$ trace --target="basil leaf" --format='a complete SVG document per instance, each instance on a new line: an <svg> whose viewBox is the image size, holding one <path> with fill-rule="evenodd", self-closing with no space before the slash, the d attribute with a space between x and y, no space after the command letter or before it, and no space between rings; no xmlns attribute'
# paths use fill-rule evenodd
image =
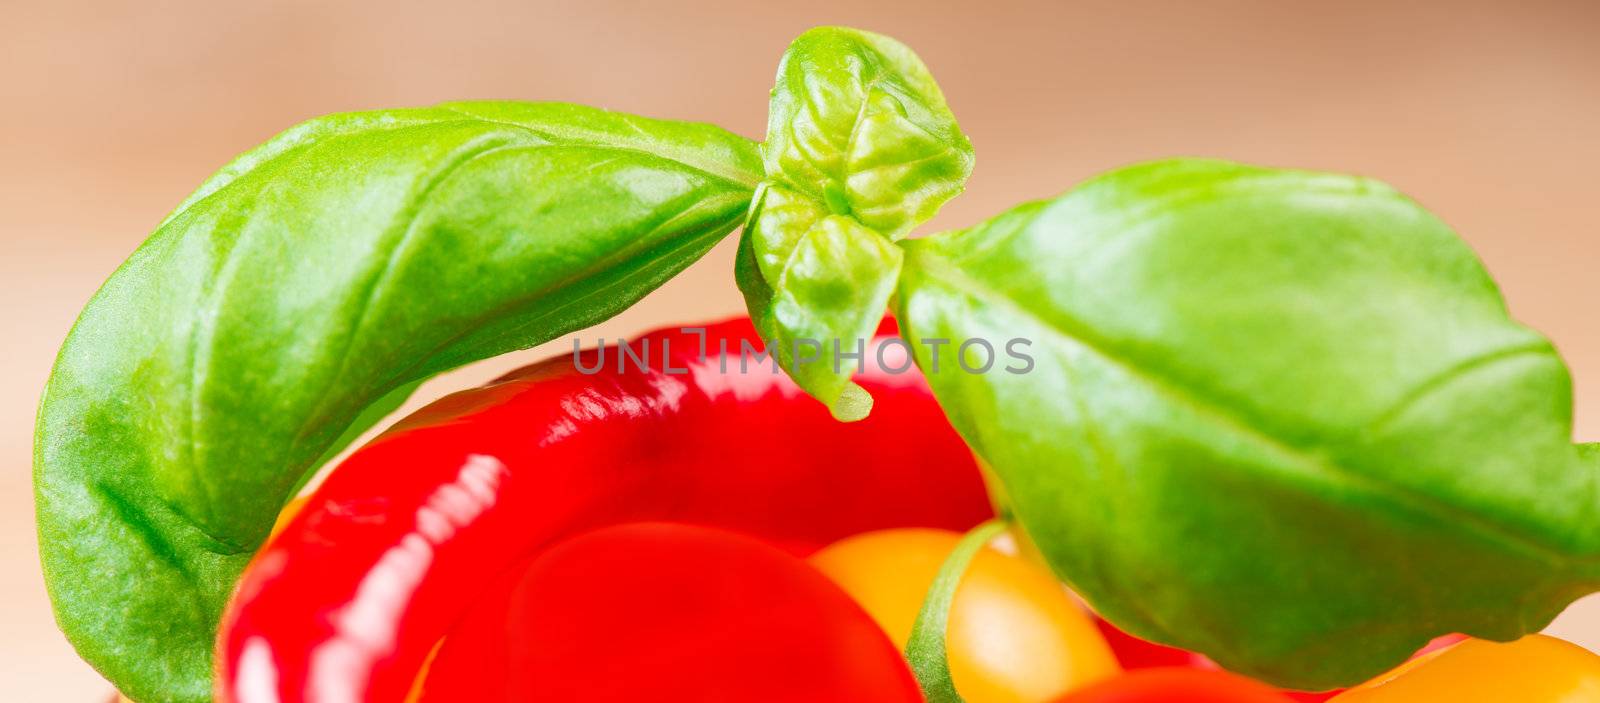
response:
<svg viewBox="0 0 1600 703"><path fill-rule="evenodd" d="M1574 598L1597 588L1598 451L1571 444L1571 383L1562 361L1544 337L1514 322L1480 261L1446 225L1389 187L1369 179L1180 159L1137 166L1102 176L1057 199L1025 205L974 228L909 242L899 295L901 324L952 421L1000 477L1019 520L1059 575L1105 615L1138 636L1203 652L1225 667L1281 685L1315 690L1356 683L1397 664L1433 636L1454 631L1503 641L1540 628ZM976 374L948 362L933 371L926 338L1013 340L1032 361Z"/></svg>
<svg viewBox="0 0 1600 703"><path fill-rule="evenodd" d="M396 405L406 386L458 365L535 344L604 319L625 308L700 256L741 221L762 171L755 144L712 126L651 120L567 104L479 103L329 116L295 127L225 167L169 216L90 301L63 347L41 405L34 473L42 558L58 621L83 657L135 699L208 700L214 625L240 570L266 536L283 501L345 433L376 421L382 407L360 418L371 404Z"/></svg>
<svg viewBox="0 0 1600 703"><path fill-rule="evenodd" d="M877 326L897 280L901 255L892 243L935 214L943 203L960 192L972 168L973 154L930 73L910 49L891 38L848 28L824 27L807 31L790 46L782 61L770 105L767 141L761 146L768 179L754 205L742 241L736 277L757 326L779 360L802 387L828 405L839 420L861 419L870 411L870 396L850 381L843 359L861 350Z"/></svg>
<svg viewBox="0 0 1600 703"><path fill-rule="evenodd" d="M897 280L902 258L901 250L881 235L845 216L812 213L814 205L780 188L764 187L758 196L754 220L747 225L741 238L735 273L755 323L779 364L808 392L828 405L835 418L847 422L868 416L872 403L869 393L848 379L853 367L846 366L846 358L864 359L866 340L875 332ZM806 219L803 230L775 220L791 220L797 212Z"/></svg>

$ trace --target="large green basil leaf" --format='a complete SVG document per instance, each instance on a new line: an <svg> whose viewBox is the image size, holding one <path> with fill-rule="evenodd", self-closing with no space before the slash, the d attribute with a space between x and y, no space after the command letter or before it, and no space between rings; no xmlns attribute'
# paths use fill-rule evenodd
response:
<svg viewBox="0 0 1600 703"><path fill-rule="evenodd" d="M1444 223L1384 184L1356 177L1264 169L1222 162L1179 160L1119 169L1054 200L1025 205L976 227L907 243L900 295L900 321L950 418L1003 482L1016 515L1059 575L1113 621L1142 637L1204 652L1226 667L1284 685L1314 689L1351 684L1395 665L1433 636L1454 631L1503 641L1540 628L1574 598L1600 587L1600 451L1572 444L1570 380L1564 364L1545 338L1511 320L1494 284L1468 247ZM926 338L983 339L1033 358L978 374L948 362L933 371Z"/></svg>
<svg viewBox="0 0 1600 703"><path fill-rule="evenodd" d="M851 365L843 360L861 351L879 322L897 280L902 254L892 243L935 214L942 204L960 192L973 164L973 152L930 73L911 50L893 39L855 29L824 27L807 31L790 46L782 61L771 98L767 138L762 146L767 178L751 212L741 246L736 276L758 330L773 346L774 355L802 387L829 406L836 418L858 420L870 411L871 397L849 380Z"/></svg>
<svg viewBox="0 0 1600 703"><path fill-rule="evenodd" d="M471 361L527 347L604 319L622 310L697 258L742 220L763 170L755 144L712 126L658 121L565 104L469 103L324 117L293 128L227 166L171 214L89 302L61 351L41 406L34 462L42 561L59 622L82 656L135 699L207 700L215 622L236 578L291 491L345 433L371 423L420 379Z"/></svg>

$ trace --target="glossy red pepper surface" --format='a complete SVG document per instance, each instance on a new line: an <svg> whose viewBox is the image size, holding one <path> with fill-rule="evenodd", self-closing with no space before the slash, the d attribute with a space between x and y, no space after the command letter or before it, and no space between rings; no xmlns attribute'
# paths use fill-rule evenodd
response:
<svg viewBox="0 0 1600 703"><path fill-rule="evenodd" d="M219 701L401 701L430 650L494 579L531 554L575 533L623 522L668 519L747 532L802 554L853 533L906 525L965 530L988 516L990 509L974 461L912 369L901 344L886 344L883 367L874 362L881 338L868 347L867 369L856 378L877 402L870 418L840 424L767 362L740 364L741 347L763 347L747 320L710 325L702 358L700 334L678 330L655 332L631 344L636 353L649 344L649 370L641 371L611 349L600 372L585 374L603 355L592 349L577 361L568 355L530 367L488 386L452 395L415 414L345 461L308 500L304 509L256 555L224 617L218 652Z"/></svg>
<svg viewBox="0 0 1600 703"><path fill-rule="evenodd" d="M919 703L924 699L903 656L873 619L842 589L808 563L754 538L722 530L665 523L635 523L602 529L567 540L534 558L529 568L516 572L500 595L486 597L447 636L420 689L422 703L541 701L583 701L590 703L757 701L768 703Z"/></svg>

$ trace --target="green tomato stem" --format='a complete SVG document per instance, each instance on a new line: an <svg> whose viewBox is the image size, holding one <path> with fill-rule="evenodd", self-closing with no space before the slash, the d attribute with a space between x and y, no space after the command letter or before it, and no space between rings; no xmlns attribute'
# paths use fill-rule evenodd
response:
<svg viewBox="0 0 1600 703"><path fill-rule="evenodd" d="M962 538L943 564L932 583L914 624L905 651L907 659L928 703L963 703L963 699L956 690L949 667L946 644L946 638L950 609L961 578L981 548L1008 526L1007 520L996 518L975 527Z"/></svg>

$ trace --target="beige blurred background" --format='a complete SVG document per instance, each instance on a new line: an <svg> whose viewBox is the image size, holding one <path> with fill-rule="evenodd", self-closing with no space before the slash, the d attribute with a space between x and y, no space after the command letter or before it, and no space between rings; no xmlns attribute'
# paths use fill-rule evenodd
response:
<svg viewBox="0 0 1600 703"><path fill-rule="evenodd" d="M237 153L302 119L329 112L482 97L574 101L662 117L712 121L759 139L775 63L789 39L812 24L845 23L892 34L917 48L939 79L980 156L969 190L938 218L940 228L968 224L1024 199L1050 195L1108 167L1159 156L1202 155L1373 175L1396 184L1453 223L1499 277L1516 315L1552 336L1577 374L1579 437L1600 441L1600 178L1600 3L1182 2L700 2L476 3L176 2L22 3L0 0L0 491L0 699L22 701L87 701L107 690L54 630L37 568L29 484L32 414L55 349L82 304L109 272L190 189ZM731 250L726 246L596 334L633 333L655 324L731 314L741 307L731 280ZM1600 648L1600 601L1570 611L1556 626L1560 634ZM424 388L428 398L540 355L537 350L463 371Z"/></svg>

